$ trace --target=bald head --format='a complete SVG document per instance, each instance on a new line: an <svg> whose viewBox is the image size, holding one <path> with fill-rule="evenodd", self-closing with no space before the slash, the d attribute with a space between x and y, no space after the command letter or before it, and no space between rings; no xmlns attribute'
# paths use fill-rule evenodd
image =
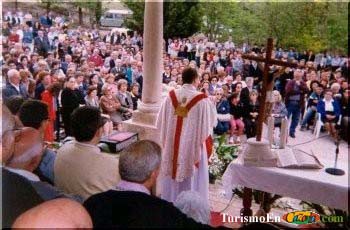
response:
<svg viewBox="0 0 350 230"><path fill-rule="evenodd" d="M12 227L15 228L53 228L51 227L60 228L92 228L92 222L91 218L83 206L77 202L69 199L63 198L59 198L61 199L56 199L45 202L25 212L17 218L15 222Z"/></svg>

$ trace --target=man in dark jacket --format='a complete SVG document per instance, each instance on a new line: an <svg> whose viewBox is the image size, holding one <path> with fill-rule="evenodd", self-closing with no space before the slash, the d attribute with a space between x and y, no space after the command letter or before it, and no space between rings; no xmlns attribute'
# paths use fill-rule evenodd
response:
<svg viewBox="0 0 350 230"><path fill-rule="evenodd" d="M151 190L156 182L161 161L161 149L159 145L151 141L144 140L132 144L121 153L119 161L119 173L122 180L116 187L115 190L112 190L91 196L84 204L89 213L92 218L94 227L122 228L133 227L143 228L150 227L157 227L168 228L177 227L208 228L209 226L200 224L189 218L179 210L171 203L151 195Z"/></svg>
<svg viewBox="0 0 350 230"><path fill-rule="evenodd" d="M40 56L47 57L47 54L50 48L50 44L48 39L46 35L45 37L43 31L38 31L38 36L35 38L34 43L34 49Z"/></svg>
<svg viewBox="0 0 350 230"><path fill-rule="evenodd" d="M6 84L5 89L4 87L2 92L3 96L3 99L5 103L6 103L11 96L19 95L26 99L28 98L28 93L25 87L25 86L20 83L20 76L19 72L15 69L12 69L7 72L8 77L8 81Z"/></svg>
<svg viewBox="0 0 350 230"><path fill-rule="evenodd" d="M304 95L308 92L308 88L306 84L302 79L303 74L303 70L297 68L294 72L294 79L287 82L285 93L286 91L286 97L285 99L288 112L288 118L292 117L291 118L291 122L290 129L289 133L290 137L295 138L295 131L299 121L301 113L301 110L304 106Z"/></svg>

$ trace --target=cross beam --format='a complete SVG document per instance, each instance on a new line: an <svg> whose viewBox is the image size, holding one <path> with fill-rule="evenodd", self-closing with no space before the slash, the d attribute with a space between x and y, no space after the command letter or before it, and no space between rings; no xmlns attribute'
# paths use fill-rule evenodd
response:
<svg viewBox="0 0 350 230"><path fill-rule="evenodd" d="M247 55L243 54L242 57L243 59L254 60L258 62L263 62L265 63L263 73L263 81L260 100L260 107L258 120L257 135L256 139L257 141L261 141L262 137L262 129L266 114L266 99L269 81L268 78L269 71L269 67L272 65L276 65L290 67L297 67L298 65L299 64L276 60L271 58L272 54L273 46L273 40L272 38L268 38L266 49L266 57L264 58L251 55ZM271 90L273 89L268 89Z"/></svg>

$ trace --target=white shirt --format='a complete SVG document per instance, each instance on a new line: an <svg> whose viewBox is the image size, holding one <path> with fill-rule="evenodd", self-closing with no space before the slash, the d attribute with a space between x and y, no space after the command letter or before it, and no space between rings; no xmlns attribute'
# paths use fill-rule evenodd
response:
<svg viewBox="0 0 350 230"><path fill-rule="evenodd" d="M10 84L15 87L18 92L20 92L20 86L18 85L16 85L12 83Z"/></svg>
<svg viewBox="0 0 350 230"><path fill-rule="evenodd" d="M329 111L333 112L334 111L333 102L334 100L333 99L329 101L328 101L324 99L325 105L325 111Z"/></svg>
<svg viewBox="0 0 350 230"><path fill-rule="evenodd" d="M24 177L29 180L32 181L36 181L34 182L40 181L39 177L33 173L32 172L21 169L17 169L9 167L7 167L5 168L12 172Z"/></svg>

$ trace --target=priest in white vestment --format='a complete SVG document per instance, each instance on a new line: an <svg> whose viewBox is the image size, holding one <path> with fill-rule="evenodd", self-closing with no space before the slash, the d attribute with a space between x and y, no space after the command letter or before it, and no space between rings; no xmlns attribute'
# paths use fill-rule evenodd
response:
<svg viewBox="0 0 350 230"><path fill-rule="evenodd" d="M157 127L160 133L160 143L163 149L162 160L159 183L161 198L173 203L182 191L190 190L198 192L205 202L209 202L209 186L208 163L208 157L211 153L211 138L213 130L217 123L216 110L215 105L202 93L196 90L200 82L196 70L192 68L187 68L183 70L182 76L184 85L179 89L170 91L169 96L164 100L158 115L157 123Z"/></svg>

